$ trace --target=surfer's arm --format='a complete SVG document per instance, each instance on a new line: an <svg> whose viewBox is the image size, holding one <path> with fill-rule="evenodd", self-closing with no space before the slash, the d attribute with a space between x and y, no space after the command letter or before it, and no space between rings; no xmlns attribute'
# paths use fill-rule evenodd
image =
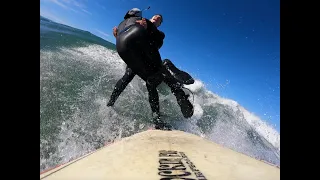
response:
<svg viewBox="0 0 320 180"><path fill-rule="evenodd" d="M158 42L157 45L159 50L161 47L162 47L164 38L165 38L165 34L161 31L159 29L159 34L158 34L156 42Z"/></svg>
<svg viewBox="0 0 320 180"><path fill-rule="evenodd" d="M152 45L153 44L155 48L159 49L158 50L162 47L164 38L165 38L165 34L162 31L158 30L158 29L150 20L146 19L147 29L148 33L150 37L150 41Z"/></svg>
<svg viewBox="0 0 320 180"><path fill-rule="evenodd" d="M145 18L142 18L142 20L137 20L136 23L140 24L142 26L146 29L147 29L147 23Z"/></svg>

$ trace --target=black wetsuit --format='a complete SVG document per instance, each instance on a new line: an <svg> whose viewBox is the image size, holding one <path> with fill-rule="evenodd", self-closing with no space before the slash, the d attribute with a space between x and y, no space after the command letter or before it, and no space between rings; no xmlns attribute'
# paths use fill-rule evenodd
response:
<svg viewBox="0 0 320 180"><path fill-rule="evenodd" d="M144 27L134 22L142 18L136 17L132 17L127 19L120 23L118 27L118 33L116 39L116 45L117 51L120 56L131 69L144 80L147 81L148 77L152 76L162 68L162 62L161 57L158 50L161 48L165 35L156 28L153 23L146 19L147 24L147 28L145 31Z"/></svg>
<svg viewBox="0 0 320 180"><path fill-rule="evenodd" d="M159 116L160 116L159 109L159 97L156 87L163 81L170 87L172 92L176 97L179 105L180 105L182 112L185 117L191 117L193 113L193 108L191 103L187 99L187 97L181 87L174 78L166 73L162 63L161 57L158 50L161 48L165 36L163 32L159 31L153 23L146 19L147 23L147 30L142 30L142 25L133 25L135 21L142 18L132 17L125 20L118 26L117 44L117 50L120 57L127 63L126 71L123 77L117 82L108 104L108 106L112 106L118 97L133 78L137 75L147 82L146 84L149 95L149 101L152 112ZM192 113L190 110L186 112L182 110L187 108L182 106L188 106L189 109L192 108Z"/></svg>

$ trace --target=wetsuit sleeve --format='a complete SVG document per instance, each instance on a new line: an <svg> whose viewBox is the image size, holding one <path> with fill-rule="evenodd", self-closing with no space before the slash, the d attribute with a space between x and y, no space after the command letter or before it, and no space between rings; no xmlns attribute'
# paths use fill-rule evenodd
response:
<svg viewBox="0 0 320 180"><path fill-rule="evenodd" d="M157 40L155 41L159 43L157 43L158 49L160 49L162 47L164 38L165 38L165 34L161 31L159 31L159 35Z"/></svg>
<svg viewBox="0 0 320 180"><path fill-rule="evenodd" d="M152 46L158 49L160 49L162 47L164 38L165 38L165 34L157 29L157 28L150 20L146 19L147 25L147 30L150 37L150 41Z"/></svg>

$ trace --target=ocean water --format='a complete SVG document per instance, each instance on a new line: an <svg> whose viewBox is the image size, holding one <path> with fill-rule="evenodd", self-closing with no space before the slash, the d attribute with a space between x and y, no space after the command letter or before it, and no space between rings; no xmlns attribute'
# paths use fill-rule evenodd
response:
<svg viewBox="0 0 320 180"><path fill-rule="evenodd" d="M120 96L113 107L106 106L115 84L125 71L125 65L115 50L115 45L102 39L88 32L57 23L40 16L40 171L71 160L103 146L107 142L111 142L148 129L151 125L151 111L148 100L148 96L145 84L139 77L135 77ZM194 93L190 97L195 107L195 112L191 119L184 119L175 98L168 87L164 84L159 85L160 108L166 120L176 129L198 135L236 151L280 166L280 134L270 125L244 108L234 100L222 98L217 94L208 90L199 78L194 84L185 86Z"/></svg>

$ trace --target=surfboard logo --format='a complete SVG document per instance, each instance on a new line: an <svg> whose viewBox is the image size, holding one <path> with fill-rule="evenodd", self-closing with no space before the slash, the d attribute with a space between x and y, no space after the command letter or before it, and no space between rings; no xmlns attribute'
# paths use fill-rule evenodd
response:
<svg viewBox="0 0 320 180"><path fill-rule="evenodd" d="M201 173L186 155L184 152L181 152L169 150L169 151L165 150L161 150L160 152L159 150L159 164L158 173L162 178L159 180L206 180L205 176Z"/></svg>

